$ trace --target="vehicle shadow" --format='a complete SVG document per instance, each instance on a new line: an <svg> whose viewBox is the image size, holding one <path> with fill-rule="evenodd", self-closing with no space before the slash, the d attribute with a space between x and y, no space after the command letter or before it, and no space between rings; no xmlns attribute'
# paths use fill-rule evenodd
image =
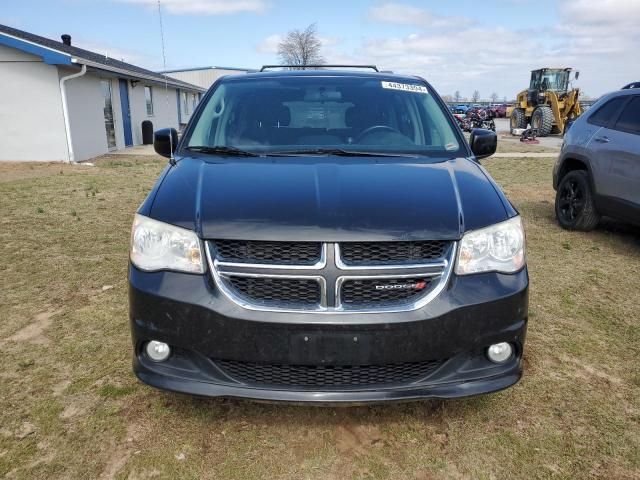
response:
<svg viewBox="0 0 640 480"><path fill-rule="evenodd" d="M446 419L463 419L471 415L494 409L493 403L497 397L493 394L450 400L429 399L398 403L386 403L359 405L341 405L303 404L267 402L230 398L205 398L167 392L161 392L163 402L175 414L185 420L199 419L216 423L238 420L254 425L285 427L337 427L346 425L374 424L380 428L402 421L438 426Z"/></svg>

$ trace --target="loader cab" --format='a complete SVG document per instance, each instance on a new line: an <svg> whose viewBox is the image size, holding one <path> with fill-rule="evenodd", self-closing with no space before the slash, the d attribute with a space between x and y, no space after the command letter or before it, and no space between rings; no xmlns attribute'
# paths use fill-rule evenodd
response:
<svg viewBox="0 0 640 480"><path fill-rule="evenodd" d="M553 91L557 93L566 93L568 89L571 70L570 68L562 69L554 69L546 68L532 71L531 74L530 90L549 91Z"/></svg>
<svg viewBox="0 0 640 480"><path fill-rule="evenodd" d="M571 68L559 69L544 68L532 71L531 76L530 86L528 90L528 102L532 105L536 105L545 103L545 92L549 91L553 91L559 96L566 94L568 90Z"/></svg>

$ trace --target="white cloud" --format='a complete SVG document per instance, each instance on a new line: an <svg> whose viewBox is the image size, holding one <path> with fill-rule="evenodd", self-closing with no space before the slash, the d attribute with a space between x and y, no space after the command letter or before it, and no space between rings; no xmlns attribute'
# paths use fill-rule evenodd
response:
<svg viewBox="0 0 640 480"><path fill-rule="evenodd" d="M462 27L467 26L473 23L471 19L459 16L444 16L436 14L427 10L409 5L397 3L386 3L371 8L369 12L369 18L376 21L402 25L412 25L424 28L445 28Z"/></svg>
<svg viewBox="0 0 640 480"><path fill-rule="evenodd" d="M495 92L510 99L528 85L530 70L546 66L566 66L581 70L580 80L576 84L589 95L597 96L639 79L640 73L637 53L640 43L640 0L568 0L563 0L557 11L557 17L546 25L537 24L528 29L518 29L506 24L479 23L466 17L440 15L426 9L396 2L374 4L366 13L366 19L379 23L406 28L405 34L385 35L384 27L377 29L377 34L363 39L353 47L342 38L322 38L323 47L322 54L328 63L361 64L376 64L379 68L404 73L421 75L426 78L443 94L450 94L458 90L468 97L477 88L485 98ZM273 55L274 61L282 35L271 35L256 47L259 52Z"/></svg>
<svg viewBox="0 0 640 480"><path fill-rule="evenodd" d="M423 9L399 3L387 3L372 7L367 18L386 23L405 26L415 31L401 36L367 38L354 55L368 62L376 63L383 68L401 72L423 75L443 94L458 90L467 95L477 88L484 97L495 91L501 96L511 98L528 84L530 70L544 66L569 66L582 70L579 84L589 95L598 95L617 88L637 78L639 73L637 55L640 44L640 0L564 0L559 7L557 20L548 25L525 30L493 25L479 25L465 18L438 15Z"/></svg>
<svg viewBox="0 0 640 480"><path fill-rule="evenodd" d="M261 43L257 45L256 50L261 53L277 54L279 44L282 40L283 36L278 34L274 34L265 38Z"/></svg>
<svg viewBox="0 0 640 480"><path fill-rule="evenodd" d="M263 13L268 7L266 0L161 0L162 8L171 14L188 14L211 15L222 15L238 13ZM157 7L157 0L115 0L120 2L138 4L144 5L155 8Z"/></svg>
<svg viewBox="0 0 640 480"><path fill-rule="evenodd" d="M637 0L567 0L560 7L562 13L568 20L572 19L577 23L586 24L591 25L614 24L619 26L624 25L628 27L636 27L640 18L640 2Z"/></svg>

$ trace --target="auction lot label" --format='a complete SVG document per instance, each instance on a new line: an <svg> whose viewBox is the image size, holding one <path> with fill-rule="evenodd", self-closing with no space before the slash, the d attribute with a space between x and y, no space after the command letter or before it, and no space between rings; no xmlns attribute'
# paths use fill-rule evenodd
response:
<svg viewBox="0 0 640 480"><path fill-rule="evenodd" d="M428 94L428 90L425 86L421 85L409 84L393 82L385 81L381 81L382 88L390 89L406 91L418 93Z"/></svg>

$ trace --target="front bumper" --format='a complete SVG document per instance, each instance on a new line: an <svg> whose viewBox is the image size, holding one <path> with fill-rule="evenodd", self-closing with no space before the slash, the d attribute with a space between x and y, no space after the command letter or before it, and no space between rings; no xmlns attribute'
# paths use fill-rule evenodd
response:
<svg viewBox="0 0 640 480"><path fill-rule="evenodd" d="M528 295L528 275L526 269L512 275L491 273L460 277L452 276L446 289L425 307L411 312L375 314L321 315L298 313L260 312L245 310L226 299L206 276L164 272L147 273L130 266L130 314L134 352L133 368L136 374L143 382L161 389L206 396L242 397L270 401L325 403L354 403L414 400L424 398L449 398L481 394L504 389L517 382L522 375L522 355L527 323ZM257 364L319 366L370 365L395 365L415 362L438 361L437 367L422 378L373 385L328 387L324 386L271 385L240 380L220 366L221 361L250 362ZM154 363L143 352L144 343L152 339L168 343L175 353L165 363ZM485 359L487 345L509 341L515 348L515 355L504 364L496 365Z"/></svg>

